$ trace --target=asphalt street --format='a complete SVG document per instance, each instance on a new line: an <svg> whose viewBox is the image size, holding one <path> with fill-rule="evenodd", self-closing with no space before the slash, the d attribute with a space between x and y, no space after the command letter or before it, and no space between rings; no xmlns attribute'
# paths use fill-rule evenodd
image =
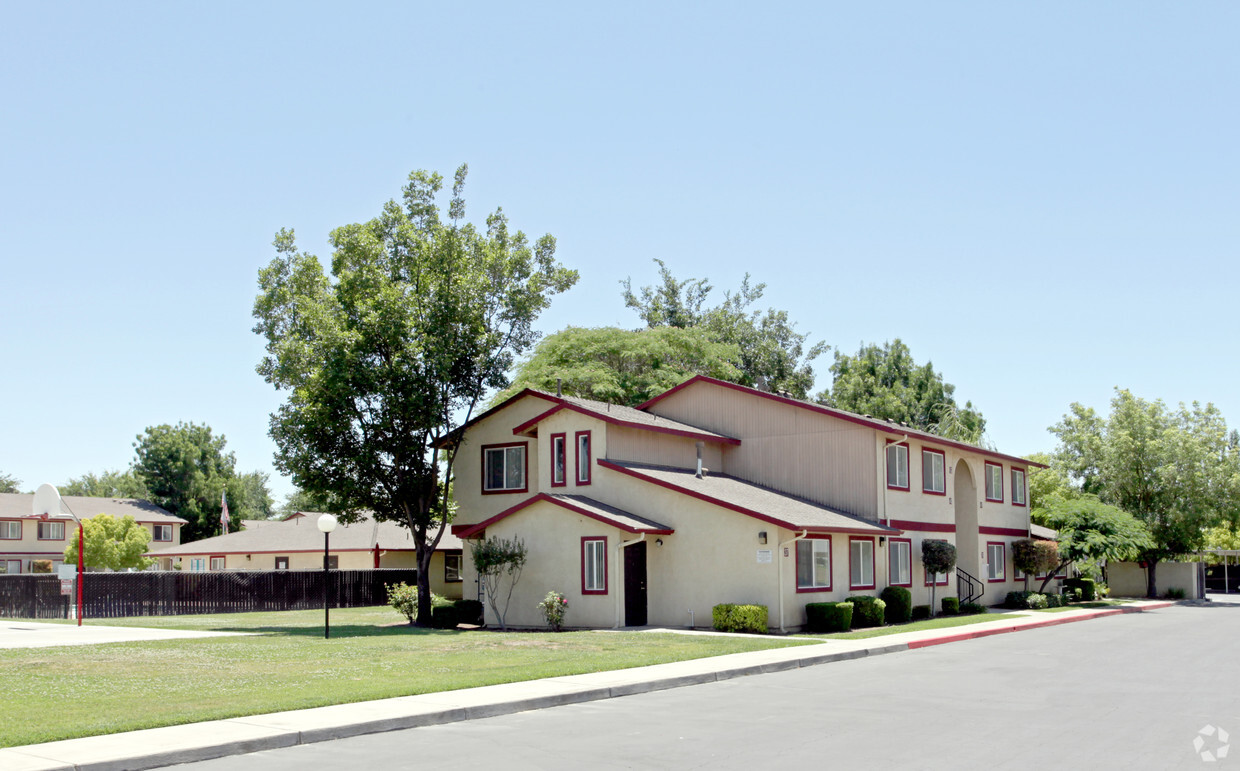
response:
<svg viewBox="0 0 1240 771"><path fill-rule="evenodd" d="M1179 607L992 637L883 656L467 722L357 737L184 765L177 768L217 771L499 766L508 769L651 768L764 768L774 765L864 768L1213 768L1240 767L1240 750L1229 756L1231 733L1240 744L1240 659L1234 653L1240 634L1240 604Z"/></svg>

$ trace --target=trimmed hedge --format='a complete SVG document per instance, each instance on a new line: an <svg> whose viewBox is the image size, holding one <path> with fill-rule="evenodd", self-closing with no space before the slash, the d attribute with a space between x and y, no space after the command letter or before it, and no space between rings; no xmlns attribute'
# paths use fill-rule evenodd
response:
<svg viewBox="0 0 1240 771"><path fill-rule="evenodd" d="M805 606L807 619L806 630L813 633L847 632L851 627L854 605L849 602L834 602L830 603L810 603Z"/></svg>
<svg viewBox="0 0 1240 771"><path fill-rule="evenodd" d="M884 625L886 603L881 599L867 595L856 595L847 598L846 602L853 603L853 628L858 629L870 627L880 627Z"/></svg>
<svg viewBox="0 0 1240 771"><path fill-rule="evenodd" d="M1069 578L1064 581L1064 585L1070 588L1079 589L1081 601L1089 602L1095 600L1097 595L1096 590L1096 585L1093 579L1085 578Z"/></svg>
<svg viewBox="0 0 1240 771"><path fill-rule="evenodd" d="M960 611L960 607L959 598L955 597L943 597L941 603L942 611L944 615L958 615Z"/></svg>
<svg viewBox="0 0 1240 771"><path fill-rule="evenodd" d="M929 619L931 616L931 605L918 605L911 608L911 620L916 621Z"/></svg>
<svg viewBox="0 0 1240 771"><path fill-rule="evenodd" d="M1035 592L1026 590L1012 591L1007 593L1003 606L1010 609L1024 609L1027 607L1026 602L1027 597Z"/></svg>
<svg viewBox="0 0 1240 771"><path fill-rule="evenodd" d="M464 599L458 600L454 603L457 610L459 622L460 623L482 626L484 624L483 611L483 606L482 601Z"/></svg>
<svg viewBox="0 0 1240 771"><path fill-rule="evenodd" d="M1065 606L1065 599L1060 595L1051 593L1045 594L1048 608L1055 608Z"/></svg>
<svg viewBox="0 0 1240 771"><path fill-rule="evenodd" d="M1052 604L1051 596L1032 591L1015 591L1007 593L1003 607L1014 609L1043 609L1049 607L1058 607L1062 603L1056 595Z"/></svg>
<svg viewBox="0 0 1240 771"><path fill-rule="evenodd" d="M764 605L719 604L713 607L712 612L713 628L719 631L730 632L743 632L765 634L768 630L768 608Z"/></svg>
<svg viewBox="0 0 1240 771"><path fill-rule="evenodd" d="M455 604L433 606L431 616L431 626L436 629L455 629L460 622L460 615L458 609Z"/></svg>
<svg viewBox="0 0 1240 771"><path fill-rule="evenodd" d="M979 603L968 602L960 605L959 611L961 615L970 615L986 613L988 610L986 606Z"/></svg>
<svg viewBox="0 0 1240 771"><path fill-rule="evenodd" d="M911 620L912 604L912 595L909 589L902 587L889 586L882 591L879 598L886 603L885 614L885 621L889 624L905 623Z"/></svg>

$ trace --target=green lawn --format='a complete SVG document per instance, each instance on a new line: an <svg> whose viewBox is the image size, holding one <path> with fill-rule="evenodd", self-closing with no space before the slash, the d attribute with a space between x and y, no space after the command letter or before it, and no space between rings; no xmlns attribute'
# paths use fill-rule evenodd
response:
<svg viewBox="0 0 1240 771"><path fill-rule="evenodd" d="M595 631L551 633L421 630L406 626L389 607L332 610L332 639L322 639L322 611L311 611L107 620L98 624L257 632L256 636L43 648L0 650L0 716L0 747L254 714L648 665L806 643L788 638L703 636Z"/></svg>
<svg viewBox="0 0 1240 771"><path fill-rule="evenodd" d="M868 628L840 633L801 635L824 639L855 640L895 634L947 628L1001 620L1003 615L987 613L983 614L960 616L942 616L932 619L889 626Z"/></svg>
<svg viewBox="0 0 1240 771"><path fill-rule="evenodd" d="M1103 608L1126 605L1128 601L1116 600L1106 600L1102 601L1081 602L1055 608L1038 609L1036 612L1043 613L1057 613L1080 609Z"/></svg>

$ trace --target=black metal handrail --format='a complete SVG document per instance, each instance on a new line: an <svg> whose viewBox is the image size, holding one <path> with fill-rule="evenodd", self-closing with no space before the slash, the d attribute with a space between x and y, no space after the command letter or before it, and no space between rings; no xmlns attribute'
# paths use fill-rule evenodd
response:
<svg viewBox="0 0 1240 771"><path fill-rule="evenodd" d="M957 595L961 604L972 602L981 598L984 593L984 586L982 582L965 571L957 567L956 569L957 579Z"/></svg>

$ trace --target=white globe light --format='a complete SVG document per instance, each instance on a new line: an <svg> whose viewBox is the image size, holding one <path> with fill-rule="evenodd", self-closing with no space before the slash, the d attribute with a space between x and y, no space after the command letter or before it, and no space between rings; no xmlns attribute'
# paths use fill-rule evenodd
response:
<svg viewBox="0 0 1240 771"><path fill-rule="evenodd" d="M320 531L326 534L331 532L337 527L337 518L331 514L323 514L317 521L317 526Z"/></svg>

